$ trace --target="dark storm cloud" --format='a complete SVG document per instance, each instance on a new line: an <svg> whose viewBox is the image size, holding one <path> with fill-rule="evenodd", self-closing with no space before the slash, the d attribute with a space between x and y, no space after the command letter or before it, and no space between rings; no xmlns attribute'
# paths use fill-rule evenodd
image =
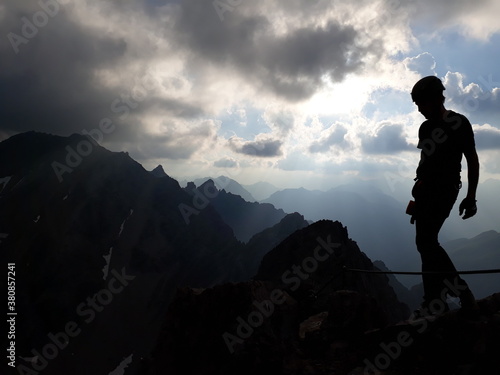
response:
<svg viewBox="0 0 500 375"><path fill-rule="evenodd" d="M164 124L162 134L150 134L146 132L139 133L134 141L126 144L126 149L141 160L164 158L175 160L189 159L193 154L202 149L207 140L215 140L216 136L216 129L211 121L205 121L189 127L183 123L177 124Z"/></svg>
<svg viewBox="0 0 500 375"><path fill-rule="evenodd" d="M362 149L365 153L372 154L394 154L403 151L407 151L413 149L413 148L406 140L403 133L403 127L399 125L387 124L381 127L375 135L371 136L366 136L362 138Z"/></svg>
<svg viewBox="0 0 500 375"><path fill-rule="evenodd" d="M143 30L125 37L118 36L98 28L92 28L82 25L79 18L89 16L79 14L72 3L53 0L45 0L26 3L9 0L4 3L6 17L0 22L0 94L2 98L0 109L0 137L5 138L16 133L31 130L38 130L54 134L65 135L98 129L102 119L110 119L115 126L105 141L123 141L138 140L144 129L138 126L145 115L151 113L182 119L198 118L204 112L193 100L158 97L156 88L162 83L148 73L148 61L154 50L151 45L138 43L130 38L141 38ZM115 15L125 12L138 12L131 3L116 4L105 0L99 5L106 14ZM121 78L110 87L96 72L109 71ZM132 64L138 66L134 75L123 68Z"/></svg>
<svg viewBox="0 0 500 375"><path fill-rule="evenodd" d="M143 104L140 105L144 107L143 110L146 112L150 110L156 112L182 119L188 119L197 118L203 115L204 111L201 105L184 100L168 98L160 98L152 96Z"/></svg>
<svg viewBox="0 0 500 375"><path fill-rule="evenodd" d="M252 141L244 142L230 138L229 141L229 145L231 149L235 152L246 155L250 156L263 157L273 157L282 155L281 146L282 146L282 142L278 140L271 140L273 139L265 140Z"/></svg>
<svg viewBox="0 0 500 375"><path fill-rule="evenodd" d="M327 137L314 142L309 146L309 152L314 153L327 152L334 146L344 148L348 147L349 143L345 140L345 136L347 133L347 129L341 125L336 126L332 126L330 133Z"/></svg>
<svg viewBox="0 0 500 375"><path fill-rule="evenodd" d="M235 160L227 158L223 158L223 159L218 160L213 163L214 166L220 168L237 168L238 166L238 162Z"/></svg>
<svg viewBox="0 0 500 375"><path fill-rule="evenodd" d="M235 10L221 22L215 11L212 2L193 0L187 0L182 3L182 10L179 14L176 24L176 38L180 48L186 49L193 58L193 63L219 65L221 70L228 67L238 72L257 87L271 92L290 101L302 100L310 97L323 85L322 80L326 77L335 82L342 81L346 74L358 71L363 68L363 59L368 55L378 55L380 44L374 40L369 47L361 46L360 36L354 28L331 21L324 26L294 29L283 35L279 35L273 30L265 12L244 12L244 4Z"/></svg>
<svg viewBox="0 0 500 375"><path fill-rule="evenodd" d="M0 108L0 126L3 133L8 134L36 129L42 129L48 132L65 135L91 127L97 127L100 119L109 115L111 102L116 94L102 88L96 80L93 74L94 69L111 66L122 57L127 47L123 40L115 39L79 27L68 19L64 5L59 5L60 9L47 17L45 22L38 2L32 2L33 7L20 6L16 1L7 1L4 5L7 9L8 16L0 24L0 56L0 94L2 101ZM38 12L39 19L33 19Z"/></svg>

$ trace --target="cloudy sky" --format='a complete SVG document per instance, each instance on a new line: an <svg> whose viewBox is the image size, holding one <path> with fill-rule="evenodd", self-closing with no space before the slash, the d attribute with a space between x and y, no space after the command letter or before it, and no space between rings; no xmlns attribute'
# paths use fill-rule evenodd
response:
<svg viewBox="0 0 500 375"><path fill-rule="evenodd" d="M468 116L474 127L482 171L482 178L500 178L500 22L500 3L496 0L427 0L421 1L397 0L134 0L42 0L38 1L2 0L0 11L0 141L20 132L34 130L60 135L89 132L95 135L102 124L108 124L100 144L114 151L126 151L149 170L161 163L168 174L178 179L225 175L244 183L268 181L280 187L329 188L350 179L375 179L386 183L413 178L419 155L416 145L417 132L422 119L410 99L409 90L421 76L436 75L445 83L446 106Z"/></svg>

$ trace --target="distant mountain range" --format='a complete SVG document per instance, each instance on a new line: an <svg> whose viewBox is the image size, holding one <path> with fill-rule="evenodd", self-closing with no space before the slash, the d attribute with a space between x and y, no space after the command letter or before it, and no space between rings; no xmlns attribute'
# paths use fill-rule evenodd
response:
<svg viewBox="0 0 500 375"><path fill-rule="evenodd" d="M409 261L404 264L399 264L399 257L381 257L391 268L410 267L418 258L414 245L414 228L408 225L409 219L404 213L408 200L412 199L411 194L411 182L404 185L400 182L388 190L386 185L384 192L374 184L367 182L358 182L336 187L325 192L317 190L309 190L302 188L281 190L269 183L261 182L251 185L241 185L236 181L225 176L220 176L216 178L207 177L194 180L195 185L199 186L209 179L213 180L219 189L242 197L249 202L259 201L265 203L271 203L287 212L300 212L304 214L307 220L313 221L323 218L329 218L335 220L341 217L334 213L330 195L335 195L340 190L345 190L362 198L354 207L360 208L363 199L368 199L370 204L366 209L378 208L377 216L381 222L401 221L397 227L400 234L400 240L398 246L404 254L410 257ZM466 181L456 204L440 233L441 240L445 242L462 237L473 237L486 230L494 229L500 232L500 202L497 198L500 187L500 181L490 179L480 184L478 192L478 214L474 217L465 221L458 215L458 206L465 193L467 186ZM370 256L377 258L379 249L385 246L381 238L376 239L376 234L369 239L365 229L360 231L357 225L352 226L348 216L354 217L356 223L365 215L359 210L355 212L351 210L346 219L351 231ZM382 205L388 203L385 209L372 204L379 198ZM325 207L314 199L324 200L328 202ZM333 199L337 205L343 200L339 197ZM371 251L371 245L375 240L375 249ZM285 198L286 195L294 196L294 198ZM340 209L339 215L343 215ZM374 216L371 212L369 216ZM396 261L392 262L389 258Z"/></svg>
<svg viewBox="0 0 500 375"><path fill-rule="evenodd" d="M216 187L220 190L224 190L229 193L240 196L248 202L260 202L270 197L274 193L280 190L279 188L267 182L259 182L248 185L242 185L235 180L225 176L221 176L217 177L207 177L196 179L192 182L198 187L210 179L215 183ZM184 181L185 186L189 181Z"/></svg>
<svg viewBox="0 0 500 375"><path fill-rule="evenodd" d="M267 182L261 182L263 181L248 185L243 185L243 187L253 195L258 201L262 201L270 196L274 193L280 190L280 189L273 185Z"/></svg>
<svg viewBox="0 0 500 375"><path fill-rule="evenodd" d="M479 234L479 235L469 239L462 238L444 243L443 247L447 250L456 266L460 270L482 270L495 269L500 270L500 233L492 230ZM492 294L498 291L500 284L500 273L492 274L464 275L463 277L469 284L474 293L477 298L483 298Z"/></svg>
<svg viewBox="0 0 500 375"><path fill-rule="evenodd" d="M466 179L464 179L464 183L456 203L440 234L441 241L445 242L460 238L472 238L483 232L491 230L500 231L500 200L498 197L500 190L500 181L490 179L479 184L477 194L477 204L478 210L477 215L464 221L459 215L459 204L465 196L467 189Z"/></svg>
<svg viewBox="0 0 500 375"><path fill-rule="evenodd" d="M254 202L258 201L252 196L252 194L236 181L227 177L223 176L218 176L220 177L212 178L208 177L194 180L193 183L198 187L202 185L209 180L211 180L218 190L223 190L228 193L239 196L248 202Z"/></svg>
<svg viewBox="0 0 500 375"><path fill-rule="evenodd" d="M276 208L272 205L268 203L260 203L245 200L242 196L222 190L218 190L217 184L213 180L209 179L197 188L197 196L200 197L205 195L209 201L225 222L232 228L235 235L239 240L246 243L256 234L280 222L286 215L284 211ZM194 194L192 190L196 188L192 184L188 184L185 190L190 194ZM213 196L209 193L204 195L205 192L213 192Z"/></svg>

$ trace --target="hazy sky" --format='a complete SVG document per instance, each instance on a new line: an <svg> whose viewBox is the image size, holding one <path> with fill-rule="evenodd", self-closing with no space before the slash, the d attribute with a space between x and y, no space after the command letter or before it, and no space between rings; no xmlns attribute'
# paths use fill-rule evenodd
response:
<svg viewBox="0 0 500 375"><path fill-rule="evenodd" d="M445 82L446 106L468 116L475 130L483 178L500 178L500 39L499 0L368 1L360 0L219 0L99 0L43 0L37 1L3 0L0 6L0 141L16 133L34 130L60 135L91 132L96 136L101 123L109 124L100 144L114 151L126 151L149 170L161 163L169 175L180 179L225 174L245 184L265 180L276 185L325 189L350 178L377 179L389 183L413 178L420 152L415 148L418 128L423 119L412 103L408 92L420 77L435 74Z"/></svg>

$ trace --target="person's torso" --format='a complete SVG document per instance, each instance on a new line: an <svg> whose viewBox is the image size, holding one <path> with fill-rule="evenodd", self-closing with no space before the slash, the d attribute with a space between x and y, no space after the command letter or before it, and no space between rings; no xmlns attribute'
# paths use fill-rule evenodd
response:
<svg viewBox="0 0 500 375"><path fill-rule="evenodd" d="M462 155L468 147L474 147L474 138L471 125L465 116L449 111L442 120L428 120L423 123L419 130L419 143L417 147L422 150L422 154L420 163L417 169L417 179L439 182L460 182L460 176Z"/></svg>

